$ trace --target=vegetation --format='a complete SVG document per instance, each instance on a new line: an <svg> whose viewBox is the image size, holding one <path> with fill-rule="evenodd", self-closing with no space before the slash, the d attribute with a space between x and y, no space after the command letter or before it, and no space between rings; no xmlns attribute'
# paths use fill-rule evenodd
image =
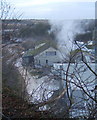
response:
<svg viewBox="0 0 97 120"><path fill-rule="evenodd" d="M78 41L86 43L90 40L92 40L92 34L94 33L90 32L88 32L81 34L77 34L75 38L75 41Z"/></svg>
<svg viewBox="0 0 97 120"><path fill-rule="evenodd" d="M48 31L50 30L51 26L47 23L35 23L37 24L32 24L30 27L29 25L22 28L21 28L19 33L21 33L18 35L24 38L25 37L30 37L41 36L45 36L49 35Z"/></svg>
<svg viewBox="0 0 97 120"><path fill-rule="evenodd" d="M95 27L96 23L95 25L96 21L92 19L88 20L82 20L79 25L79 26L82 31L82 33L76 34L75 39L74 37L75 41L80 41L81 43L81 41L85 43L89 41L90 40L92 40L93 35L93 31Z"/></svg>
<svg viewBox="0 0 97 120"><path fill-rule="evenodd" d="M11 119L21 119L19 118L23 119L21 118L25 119L29 119L34 118L32 119L46 118L50 118L51 116L51 114L50 113L46 111L42 112L40 111L36 111L35 112L33 103L32 105L26 101L25 101L16 95L16 92L11 89L8 87L3 87L2 101L3 111L2 111L5 117L7 117Z"/></svg>
<svg viewBox="0 0 97 120"><path fill-rule="evenodd" d="M32 24L34 23L30 24L23 25L19 31L19 37L26 38L31 37L29 38L34 38L39 37L38 41L39 40L43 37L48 39L46 40L37 42L35 40L34 43L30 41L26 42L22 44L18 44L14 43L15 44L10 43L8 46L5 41L3 49L3 77L3 114L11 118L25 118L27 119L32 118L36 119L51 118L55 118L59 116L63 117L65 119L68 115L69 111L72 107L72 105L78 104L76 103L72 103L72 93L69 92L70 84L76 85L75 86L75 87L82 90L88 97L87 102L88 109L90 113L88 117L93 117L93 115L96 115L96 110L94 105L94 109L93 106L96 101L97 103L97 101L93 95L93 93L90 94L90 91L86 91L84 88L84 85L87 89L87 83L86 85L87 77L84 81L80 75L80 72L83 72L84 75L85 70L81 71L77 68L77 62L73 72L72 70L72 74L69 68L70 68L72 58L75 54L80 52L80 50L82 54L83 52L80 47L79 50L73 51L72 52L70 58L68 62L68 66L66 70L60 69L59 73L56 75L51 73L50 76L48 73L48 78L46 81L45 79L44 84L40 85L40 89L38 90L38 94L40 93L42 88L43 93L41 97L43 101L38 100L37 104L29 102L29 100L25 99L25 96L29 96L26 92L27 87L26 81L25 83L27 76L27 68L23 68L23 72L22 76L19 72L20 65L18 69L15 65L16 64L18 59L21 58L22 52L31 48L31 46L35 47L36 44L45 43L43 42L47 43L43 46L34 51L31 51L27 54L35 55L42 51L51 45L53 45L56 49L57 45L58 44L51 42L56 39L55 38L55 34L56 35L58 31L52 32L50 34L51 27L48 23L44 23L38 22L40 23ZM46 86L43 92L43 87L42 85L48 84L47 86L48 88L50 84L47 83L47 81L48 80L48 82L53 82L54 78L56 78L56 81L64 80L66 83L66 87L59 90L59 94L49 99L49 93L45 98L45 93L47 92ZM86 41L91 39L92 38L93 22L89 22L91 23L85 26L84 21L80 24L83 28L84 34L78 34L75 38L75 42L76 40L81 41ZM40 77L45 74L46 76L46 70L47 69L43 68L43 71L39 69L31 72L32 75L39 75L39 77ZM97 76L97 75L89 66L84 60L83 53L82 56L82 60L83 62L92 73ZM50 106L49 110L45 111L39 111L39 107L43 107L46 105ZM65 75L64 79L61 79L60 72ZM2 11L5 13L1 14L6 17L5 18L6 19L7 15L7 10L6 12ZM23 84L21 84L22 79L24 80ZM30 97L34 98L32 93ZM68 99L67 100L65 95L67 95ZM88 101L90 98L92 102ZM78 76L76 76L76 73L78 73ZM80 110L80 106L76 106L79 108ZM20 91L21 95L18 94ZM9 8L6 9L9 11ZM5 15L2 14L6 13ZM52 92L56 93L55 91ZM60 115L58 114L63 113ZM4 18L5 17L1 17L2 18Z"/></svg>

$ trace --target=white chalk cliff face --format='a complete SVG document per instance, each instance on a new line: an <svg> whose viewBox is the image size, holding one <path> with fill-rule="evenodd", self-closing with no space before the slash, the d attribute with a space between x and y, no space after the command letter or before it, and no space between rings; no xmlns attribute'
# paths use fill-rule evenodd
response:
<svg viewBox="0 0 97 120"><path fill-rule="evenodd" d="M47 76L45 76L39 79L33 78L33 77L29 75L30 78L29 83L27 87L27 90L29 94L33 96L31 99L31 101L36 102L34 103L40 102L44 99L47 99L54 93L52 92L51 91L59 89L59 84L58 80L57 82L53 80L49 80L51 79Z"/></svg>
<svg viewBox="0 0 97 120"><path fill-rule="evenodd" d="M27 74L26 71L23 67L21 63L22 63L22 60L20 59L18 59L16 65L17 66L20 73L24 78L24 80L26 75L26 86L27 84L26 88L28 93L30 97L30 101L35 103L43 101L45 98L45 100L49 98L53 94L53 90L58 90L59 88L59 83L60 85L59 81L56 80L56 82L53 78L52 80L50 74L49 76L45 76L40 78L37 78L37 76L32 76L27 70Z"/></svg>

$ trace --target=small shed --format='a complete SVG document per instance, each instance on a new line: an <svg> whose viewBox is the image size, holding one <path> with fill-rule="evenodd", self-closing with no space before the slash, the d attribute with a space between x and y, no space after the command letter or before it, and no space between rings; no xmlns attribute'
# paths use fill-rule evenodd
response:
<svg viewBox="0 0 97 120"><path fill-rule="evenodd" d="M34 57L32 56L23 56L22 59L22 65L25 66L34 66Z"/></svg>

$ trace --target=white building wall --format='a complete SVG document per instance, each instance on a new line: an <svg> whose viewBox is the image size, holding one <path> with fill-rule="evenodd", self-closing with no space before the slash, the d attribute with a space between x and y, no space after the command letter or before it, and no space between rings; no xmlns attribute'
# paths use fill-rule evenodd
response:
<svg viewBox="0 0 97 120"><path fill-rule="evenodd" d="M34 57L35 61L35 64L39 64L43 66L47 65L47 62L45 61L48 61L48 65L53 65L53 63L60 62L62 61L62 57L61 53L57 50L51 47L41 53ZM48 55L50 56L46 55L46 52L55 52L56 50L56 55Z"/></svg>
<svg viewBox="0 0 97 120"><path fill-rule="evenodd" d="M69 69L68 75L71 75L69 76L68 76L68 80L69 80L77 84L78 85L80 85L81 82L81 84L86 91L91 95L92 95L93 98L95 94L91 91L95 88L95 76L84 63L76 64L71 63ZM80 108L73 108L71 111L72 116L75 117L79 115L84 116L82 115L88 114L87 108L86 106L87 102L85 101L84 100L84 99L88 99L89 97L82 91L84 90L82 90L72 83L68 84L71 86L69 86L70 88L70 92L74 93L73 94L73 99L75 104L77 103L81 103L77 105L79 106L77 107L81 106L79 105L81 104L83 108L84 109ZM68 63L63 63L65 64L54 64L53 66L53 70L54 68L53 72L56 71L55 74L58 74L57 71L58 73L58 69L60 72L60 68L64 69L62 71L62 75L61 73L62 81L65 89L66 87L66 83L65 81L66 77L66 73L68 65ZM88 63L90 67L91 67L94 72L95 70L95 63ZM70 77L71 76L73 77ZM77 77L74 77L75 76ZM80 82L79 81L80 79Z"/></svg>
<svg viewBox="0 0 97 120"><path fill-rule="evenodd" d="M71 63L69 69L69 76L70 74L73 78L75 75L79 78L80 81L84 81L88 86L89 84L89 88L92 89L93 85L95 85L95 76L84 63L81 63L77 64ZM53 66L54 69L57 70L61 68L59 67L63 68L62 80L63 79L65 79L65 75L68 65L68 63L61 64L59 63L55 63ZM93 70L95 71L95 63L88 63L89 65L92 69ZM78 81L75 77L76 83Z"/></svg>

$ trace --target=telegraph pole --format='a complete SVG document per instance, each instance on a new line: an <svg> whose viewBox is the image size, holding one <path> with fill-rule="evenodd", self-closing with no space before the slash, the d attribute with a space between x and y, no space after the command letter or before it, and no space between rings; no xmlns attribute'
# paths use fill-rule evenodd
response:
<svg viewBox="0 0 97 120"><path fill-rule="evenodd" d="M97 75L97 33L96 26L94 31L95 33L94 32L95 35L95 72ZM95 94L95 98L97 101L97 76L95 76L95 91L94 89ZM95 103L95 106L97 112L97 104L97 103ZM97 120L97 113L96 114L96 120Z"/></svg>
<svg viewBox="0 0 97 120"><path fill-rule="evenodd" d="M95 59L95 72L97 75L97 32L96 23L96 19L95 22L95 27L93 31L93 39L94 45ZM95 100L97 100L97 76L95 74L95 86L94 90L95 96ZM97 111L97 103L95 101L95 111ZM95 119L96 120L97 120L97 114L96 112Z"/></svg>
<svg viewBox="0 0 97 120"><path fill-rule="evenodd" d="M94 41L95 55L95 72L97 75L97 12L96 14L97 8L97 2L95 2L95 25L94 32L93 37L94 35ZM95 91L94 89L95 94L95 98L97 101L97 76L95 76ZM97 112L97 103L95 103L95 109ZM96 120L97 120L97 114L96 112L95 119Z"/></svg>

